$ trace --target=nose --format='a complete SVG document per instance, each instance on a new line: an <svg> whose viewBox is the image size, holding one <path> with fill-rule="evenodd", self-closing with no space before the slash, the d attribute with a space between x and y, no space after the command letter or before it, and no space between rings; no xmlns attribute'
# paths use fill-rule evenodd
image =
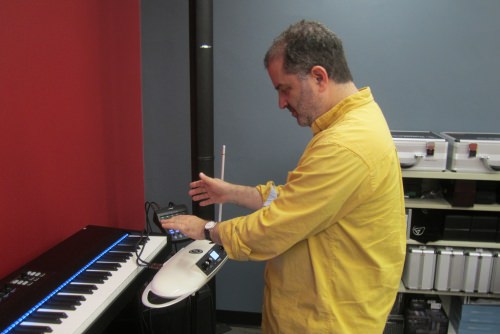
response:
<svg viewBox="0 0 500 334"><path fill-rule="evenodd" d="M279 94L279 108L281 109L285 109L287 107L288 103L285 97L281 94Z"/></svg>

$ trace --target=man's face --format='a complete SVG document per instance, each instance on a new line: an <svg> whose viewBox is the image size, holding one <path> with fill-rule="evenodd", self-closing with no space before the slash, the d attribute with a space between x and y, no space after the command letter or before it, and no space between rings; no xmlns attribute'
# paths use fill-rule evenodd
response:
<svg viewBox="0 0 500 334"><path fill-rule="evenodd" d="M279 107L282 109L287 108L297 120L297 123L301 126L311 126L313 122L317 117L320 110L319 105L314 88L314 80L312 76L300 77L296 74L287 74L283 69L283 60L279 58L271 61L268 66L268 72L274 86L278 93L279 99Z"/></svg>

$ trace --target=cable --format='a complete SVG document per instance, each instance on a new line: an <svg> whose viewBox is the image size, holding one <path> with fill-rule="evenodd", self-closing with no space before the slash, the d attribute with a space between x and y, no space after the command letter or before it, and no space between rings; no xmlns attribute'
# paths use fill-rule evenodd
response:
<svg viewBox="0 0 500 334"><path fill-rule="evenodd" d="M142 230L140 237L135 246L136 261L136 265L144 267L150 265L150 263L140 258L144 249L144 244L143 247L139 247L143 242L145 238L145 232L146 234L146 239L148 239L151 230L149 224L149 216L148 218L150 208L152 204L146 200L145 204L146 224L145 229Z"/></svg>
<svg viewBox="0 0 500 334"><path fill-rule="evenodd" d="M136 264L141 267L147 267L151 269L160 269L162 266L162 264L154 263L149 262L141 258L145 245L144 240L148 240L150 234L153 230L149 217L149 212L152 207L157 209L159 206L156 202L152 202L146 201L145 204L145 210L146 222L145 227L142 231L140 237L135 246ZM167 233L167 244L171 244L171 243ZM141 244L143 244L141 248Z"/></svg>

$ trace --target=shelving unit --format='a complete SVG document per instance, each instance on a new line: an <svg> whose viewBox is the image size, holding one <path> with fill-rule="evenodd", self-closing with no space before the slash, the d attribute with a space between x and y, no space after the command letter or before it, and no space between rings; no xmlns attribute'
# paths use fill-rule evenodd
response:
<svg viewBox="0 0 500 334"><path fill-rule="evenodd" d="M441 172L437 171L429 172L425 171L421 171L403 170L403 178L433 179L464 180L471 180L494 181L500 181L500 173L474 173L454 172L447 170Z"/></svg>
<svg viewBox="0 0 500 334"><path fill-rule="evenodd" d="M500 249L500 243L490 242L482 242L464 241L444 240L440 240L442 241L429 242L425 244L427 246L443 247L447 246L452 247L477 248ZM407 245L424 245L417 241L411 239L407 241Z"/></svg>
<svg viewBox="0 0 500 334"><path fill-rule="evenodd" d="M435 209L450 210L475 211L483 211L500 212L500 204L476 204L472 207L458 207L450 205L449 202L441 198L435 199L406 199L405 203L407 208Z"/></svg>
<svg viewBox="0 0 500 334"><path fill-rule="evenodd" d="M407 289L401 281L399 291L403 293L416 294L434 295L443 296L457 296L470 297L493 298L500 298L500 294L482 293L470 293L466 292L448 291L425 290Z"/></svg>
<svg viewBox="0 0 500 334"><path fill-rule="evenodd" d="M500 182L500 173L464 173L448 171L437 171L433 172L419 171L403 170L403 178L411 178L437 180L470 180L483 181ZM452 206L445 198L429 198L427 199L405 199L405 205L407 209L424 209L447 210L473 211L480 212L500 212L500 204L475 204L471 207L464 207ZM443 307L445 312L449 314L449 305L452 296L476 297L487 298L500 298L500 294L482 293L474 293L450 291L423 290L407 289L401 281L399 292L404 293L434 295L439 295L443 301ZM433 242L429 242L425 244L427 246L444 247L446 246L453 247L495 249L500 249L500 243L490 242L462 241L443 240ZM407 240L407 245L424 245L424 244L411 239ZM450 322L448 329L448 333L456 333Z"/></svg>

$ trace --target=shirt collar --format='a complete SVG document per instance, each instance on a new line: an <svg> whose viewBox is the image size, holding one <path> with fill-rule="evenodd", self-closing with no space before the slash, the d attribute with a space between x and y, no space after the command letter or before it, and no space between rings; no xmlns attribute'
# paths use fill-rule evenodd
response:
<svg viewBox="0 0 500 334"><path fill-rule="evenodd" d="M370 88L368 87L362 88L356 93L347 97L340 102L331 109L316 119L312 124L311 129L314 135L326 129L336 122L339 118L349 111L355 107L372 101L373 99Z"/></svg>

